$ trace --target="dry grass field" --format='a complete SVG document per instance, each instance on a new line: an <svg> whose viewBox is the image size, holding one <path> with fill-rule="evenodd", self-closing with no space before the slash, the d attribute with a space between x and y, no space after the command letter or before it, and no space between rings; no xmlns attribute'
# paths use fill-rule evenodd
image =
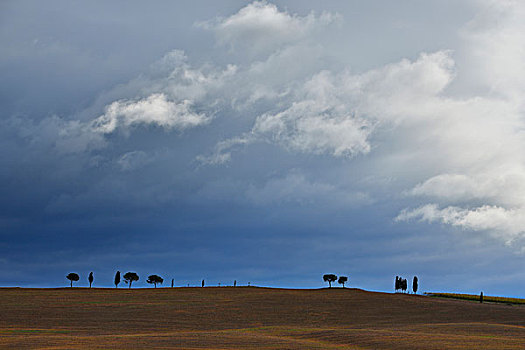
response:
<svg viewBox="0 0 525 350"><path fill-rule="evenodd" d="M0 347L10 349L251 349L525 349L525 305L481 304L470 301L434 298L422 296L378 293L354 289L291 290L247 287L203 288L111 289L38 289L0 288Z"/></svg>
<svg viewBox="0 0 525 350"><path fill-rule="evenodd" d="M434 297L445 298L460 299L464 300L479 301L480 299L480 295L465 294L455 293L425 293L426 295ZM525 299L514 298L491 296L486 296L486 294L483 298L484 302L490 302L510 304L525 304Z"/></svg>

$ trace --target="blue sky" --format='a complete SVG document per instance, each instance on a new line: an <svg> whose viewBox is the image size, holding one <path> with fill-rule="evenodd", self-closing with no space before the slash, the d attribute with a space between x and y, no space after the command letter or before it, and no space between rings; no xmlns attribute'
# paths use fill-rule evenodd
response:
<svg viewBox="0 0 525 350"><path fill-rule="evenodd" d="M391 291L395 275L419 277L421 291L452 291L523 296L525 240L524 106L521 97L525 91L524 5L517 1L302 1L250 2L238 1L136 2L4 1L0 6L0 162L0 286L66 286L65 275L73 270L81 275L80 285L87 285L87 273L95 271L95 286L111 286L115 270L139 272L142 287L148 274L157 273L178 285L197 284L204 278L211 284L248 284L289 287L321 287L323 273L349 275L349 286Z"/></svg>

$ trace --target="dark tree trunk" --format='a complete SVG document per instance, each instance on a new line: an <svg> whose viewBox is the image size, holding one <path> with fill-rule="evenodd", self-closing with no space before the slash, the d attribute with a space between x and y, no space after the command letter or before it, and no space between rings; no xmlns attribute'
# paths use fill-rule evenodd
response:
<svg viewBox="0 0 525 350"><path fill-rule="evenodd" d="M72 287L72 285L73 281L71 279L70 284L71 289Z"/></svg>
<svg viewBox="0 0 525 350"><path fill-rule="evenodd" d="M329 288L331 288L331 281L329 281Z"/></svg>

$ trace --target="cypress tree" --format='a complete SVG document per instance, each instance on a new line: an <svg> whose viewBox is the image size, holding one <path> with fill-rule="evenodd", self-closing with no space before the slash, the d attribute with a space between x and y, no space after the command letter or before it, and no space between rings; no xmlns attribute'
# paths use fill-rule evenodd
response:
<svg viewBox="0 0 525 350"><path fill-rule="evenodd" d="M114 282L116 288L118 288L118 284L119 284L121 280L120 271L117 271L115 275Z"/></svg>

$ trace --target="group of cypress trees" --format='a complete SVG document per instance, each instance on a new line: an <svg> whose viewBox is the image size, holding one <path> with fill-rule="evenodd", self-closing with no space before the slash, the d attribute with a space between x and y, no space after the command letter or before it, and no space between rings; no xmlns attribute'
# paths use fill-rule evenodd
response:
<svg viewBox="0 0 525 350"><path fill-rule="evenodd" d="M395 290L397 293L400 289L402 292L406 292L408 288L408 284L406 279L402 278L403 277L396 276L395 283ZM413 280L412 287L414 294L417 293L418 287L418 280L417 276L414 276Z"/></svg>

